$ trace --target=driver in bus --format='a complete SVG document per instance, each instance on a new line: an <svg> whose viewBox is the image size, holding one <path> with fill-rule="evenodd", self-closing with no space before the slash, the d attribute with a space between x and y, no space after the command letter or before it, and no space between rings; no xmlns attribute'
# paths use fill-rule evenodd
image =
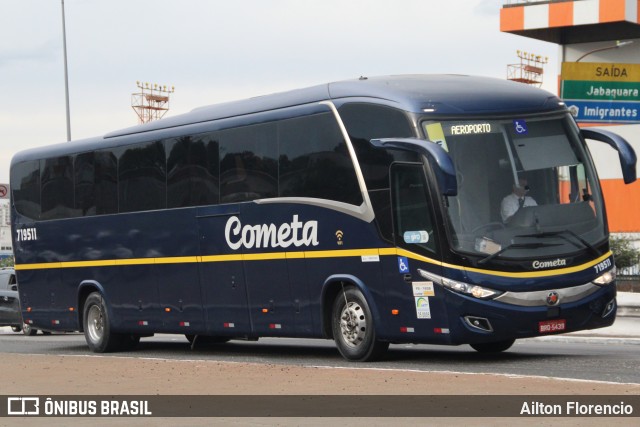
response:
<svg viewBox="0 0 640 427"><path fill-rule="evenodd" d="M524 207L537 206L536 201L531 197L526 195L529 191L529 187L525 178L520 178L517 184L513 183L512 193L504 197L501 203L501 215L502 219L505 223L520 209Z"/></svg>

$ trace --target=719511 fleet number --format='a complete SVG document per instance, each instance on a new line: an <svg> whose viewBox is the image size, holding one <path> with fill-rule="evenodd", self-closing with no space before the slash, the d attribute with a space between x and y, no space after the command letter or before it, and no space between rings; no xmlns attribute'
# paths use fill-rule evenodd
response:
<svg viewBox="0 0 640 427"><path fill-rule="evenodd" d="M27 241L33 241L37 240L37 231L35 227L30 227L32 228L26 228L16 229L16 241L20 242Z"/></svg>

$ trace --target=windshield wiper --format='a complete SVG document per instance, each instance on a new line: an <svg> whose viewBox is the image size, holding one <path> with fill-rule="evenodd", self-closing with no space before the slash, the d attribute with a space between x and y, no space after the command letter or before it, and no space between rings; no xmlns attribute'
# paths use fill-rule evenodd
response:
<svg viewBox="0 0 640 427"><path fill-rule="evenodd" d="M536 238L553 237L557 236L563 238L569 243L576 244L572 241L567 237L563 234L567 234L578 240L586 248L592 251L595 255L600 256L601 254L596 248L584 239L574 232L568 229L565 229L557 231L550 231L542 232L534 234L526 235L519 235L514 237L532 237Z"/></svg>
<svg viewBox="0 0 640 427"><path fill-rule="evenodd" d="M487 262L500 255L506 251L510 249L535 249L543 247L556 246L560 246L560 244L540 243L511 243L498 251L477 262L479 264L483 264Z"/></svg>

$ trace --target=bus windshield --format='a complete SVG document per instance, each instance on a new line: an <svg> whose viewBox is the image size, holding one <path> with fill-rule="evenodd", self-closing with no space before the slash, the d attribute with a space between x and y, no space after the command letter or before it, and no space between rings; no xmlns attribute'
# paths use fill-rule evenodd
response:
<svg viewBox="0 0 640 427"><path fill-rule="evenodd" d="M457 196L448 198L445 208L452 248L457 251L475 254L485 260L499 257L520 259L534 257L564 255L586 250L597 252L594 247L606 237L602 199L593 165L579 136L579 130L568 115L464 121L424 121L423 128L427 139L442 146L450 155L455 166L458 189Z"/></svg>

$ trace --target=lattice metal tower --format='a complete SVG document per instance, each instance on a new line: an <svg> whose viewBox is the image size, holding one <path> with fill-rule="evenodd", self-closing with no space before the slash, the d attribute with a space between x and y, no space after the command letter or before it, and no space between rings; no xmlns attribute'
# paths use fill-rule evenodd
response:
<svg viewBox="0 0 640 427"><path fill-rule="evenodd" d="M547 57L543 58L539 55L520 51L518 49L517 55L520 59L520 63L507 65L507 79L539 87L542 85L544 71L543 67L548 61Z"/></svg>
<svg viewBox="0 0 640 427"><path fill-rule="evenodd" d="M176 90L172 85L169 89L166 85L162 86L156 84L142 83L138 81L136 83L141 92L132 94L131 103L132 107L138 116L140 125L141 124L160 119L166 114L169 109L169 104L170 94Z"/></svg>

